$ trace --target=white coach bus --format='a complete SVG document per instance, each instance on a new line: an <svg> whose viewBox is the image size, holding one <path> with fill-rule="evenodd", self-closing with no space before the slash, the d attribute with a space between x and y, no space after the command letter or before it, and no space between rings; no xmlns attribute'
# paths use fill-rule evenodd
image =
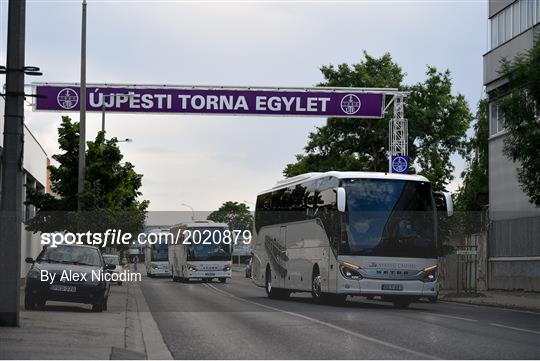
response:
<svg viewBox="0 0 540 361"><path fill-rule="evenodd" d="M429 181L421 176L363 172L329 172L325 173L309 173L278 182L275 187L259 194L257 198L255 216L255 242L253 246L252 279L255 284L265 288L269 298L286 298L293 292L311 292L313 298L318 301L343 302L348 295L358 295L372 297L381 296L382 300L393 302L396 307L404 307L421 297L436 297L438 293L437 273L437 208L444 210L448 216L452 214L452 200L447 193L433 193Z"/></svg>
<svg viewBox="0 0 540 361"><path fill-rule="evenodd" d="M174 282L186 282L192 279L201 279L204 281L210 281L218 278L220 282L224 283L231 278L232 257L231 248L231 244L225 241L224 233L228 228L227 224L210 221L193 221L195 222L184 223L173 226L170 231L177 242L173 244L169 245L169 261Z"/></svg>
<svg viewBox="0 0 540 361"><path fill-rule="evenodd" d="M162 276L167 277L171 276L168 253L169 246L167 242L157 242L153 244L147 244L144 250L145 260L145 264L148 277ZM160 235L165 235L169 233L168 229L151 230L150 232L153 233L156 237L161 238Z"/></svg>

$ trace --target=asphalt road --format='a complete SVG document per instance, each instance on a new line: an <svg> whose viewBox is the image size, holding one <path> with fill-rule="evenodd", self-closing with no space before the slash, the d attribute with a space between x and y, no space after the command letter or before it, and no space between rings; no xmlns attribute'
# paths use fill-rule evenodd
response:
<svg viewBox="0 0 540 361"><path fill-rule="evenodd" d="M193 282L186 284L173 282L169 279L142 279L141 288L155 320L174 359L416 359L433 358L458 359L540 359L540 314L489 307L444 303L415 303L405 310L393 308L390 304L353 297L344 306L335 306L314 304L308 295L293 294L290 300L271 300L266 297L264 289L254 286L250 280L241 278L242 274L235 272L233 280L226 284Z"/></svg>

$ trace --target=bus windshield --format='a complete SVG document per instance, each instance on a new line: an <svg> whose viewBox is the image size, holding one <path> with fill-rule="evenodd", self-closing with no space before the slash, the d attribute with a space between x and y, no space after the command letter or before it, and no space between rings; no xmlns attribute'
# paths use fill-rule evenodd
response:
<svg viewBox="0 0 540 361"><path fill-rule="evenodd" d="M231 246L222 242L218 243L216 238L207 240L211 243L209 244L205 244L201 241L200 243L196 244L193 243L187 246L187 261L226 261L231 260ZM213 229L207 229L212 232L213 235L217 228ZM206 229L201 229L198 228L202 235ZM219 231L223 233L224 229L217 229Z"/></svg>
<svg viewBox="0 0 540 361"><path fill-rule="evenodd" d="M379 179L348 179L343 181L347 196L346 230L339 248L339 253L343 255L352 255L429 258L435 258L437 254L436 249L436 238L435 215L430 183L414 181Z"/></svg>
<svg viewBox="0 0 540 361"><path fill-rule="evenodd" d="M151 246L151 261L162 262L168 261L168 245L166 244L159 244L159 243Z"/></svg>

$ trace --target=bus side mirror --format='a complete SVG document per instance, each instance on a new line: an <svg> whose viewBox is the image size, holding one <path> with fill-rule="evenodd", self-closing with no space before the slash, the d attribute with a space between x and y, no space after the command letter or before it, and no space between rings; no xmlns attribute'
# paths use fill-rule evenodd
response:
<svg viewBox="0 0 540 361"><path fill-rule="evenodd" d="M346 193L344 188L342 187L338 187L337 190L337 208L339 212L345 212L346 202Z"/></svg>
<svg viewBox="0 0 540 361"><path fill-rule="evenodd" d="M449 217L453 215L453 201L451 196L450 193L446 192L433 192L433 195L435 202L437 210L440 211L446 212L446 216Z"/></svg>

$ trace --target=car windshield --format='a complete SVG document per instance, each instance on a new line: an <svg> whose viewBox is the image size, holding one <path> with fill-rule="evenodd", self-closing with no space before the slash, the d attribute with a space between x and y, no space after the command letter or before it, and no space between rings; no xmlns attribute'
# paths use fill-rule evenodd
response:
<svg viewBox="0 0 540 361"><path fill-rule="evenodd" d="M346 234L340 245L340 254L349 255L361 255L428 258L436 257L436 244L435 215L430 184L426 182L414 181L379 179L349 179L344 181L347 197Z"/></svg>
<svg viewBox="0 0 540 361"><path fill-rule="evenodd" d="M114 255L103 255L104 261L108 264L119 265L119 257Z"/></svg>
<svg viewBox="0 0 540 361"><path fill-rule="evenodd" d="M222 242L218 243L215 237L216 243L210 238L210 244L202 244L202 242L198 244L192 244L188 246L188 250L187 255L188 261L222 261L231 260L231 246ZM211 228L207 230L209 230L212 232L216 231L224 232L223 228ZM197 228L202 234L207 229Z"/></svg>
<svg viewBox="0 0 540 361"><path fill-rule="evenodd" d="M37 259L38 262L60 263L96 266L102 266L101 256L99 252L96 248L79 246L65 246L52 247L48 247L41 252Z"/></svg>

